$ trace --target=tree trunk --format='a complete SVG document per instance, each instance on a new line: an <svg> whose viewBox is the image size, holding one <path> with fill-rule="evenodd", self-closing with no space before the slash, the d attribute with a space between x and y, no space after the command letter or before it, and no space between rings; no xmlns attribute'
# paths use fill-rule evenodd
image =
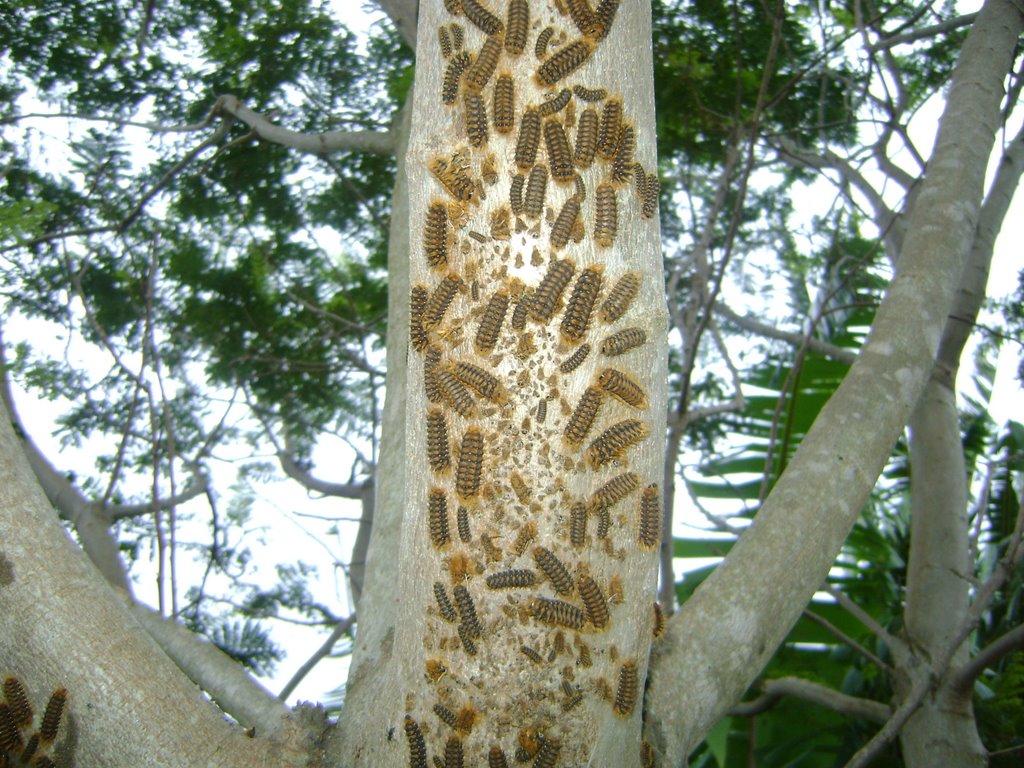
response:
<svg viewBox="0 0 1024 768"><path fill-rule="evenodd" d="M815 423L751 526L721 565L669 623L668 635L652 664L647 733L668 765L679 765L729 706L739 698L783 639L824 578L931 375L939 340L975 234L984 176L996 128L1003 83L1022 21L1020 11L1008 2L988 2L978 18L962 51L926 178L909 224L896 275L879 310L864 350Z"/></svg>
<svg viewBox="0 0 1024 768"><path fill-rule="evenodd" d="M663 296L655 181L635 184L636 163L655 180L650 10L642 3L607 3L573 21L546 3L509 3L494 15L466 0L465 15L451 16L436 1L420 6L416 84L408 172L412 327L406 411L406 499L400 546L389 561L398 563L401 605L389 670L376 680L372 727L349 729L344 749L354 766L427 766L430 755L482 765L493 751L561 764L638 765L640 758L640 705L654 615L666 383L666 311ZM511 192L516 174L547 177L546 192L531 187L522 201ZM470 61L459 81L443 82L462 60L452 25L461 27ZM538 61L534 41L548 25L557 30ZM535 118L539 149L533 158L523 146ZM506 123L504 95L493 92L512 85L512 124ZM591 351L575 368L568 363L586 344ZM598 410L592 424L583 424L588 405ZM522 39L516 27L528 15Z"/></svg>

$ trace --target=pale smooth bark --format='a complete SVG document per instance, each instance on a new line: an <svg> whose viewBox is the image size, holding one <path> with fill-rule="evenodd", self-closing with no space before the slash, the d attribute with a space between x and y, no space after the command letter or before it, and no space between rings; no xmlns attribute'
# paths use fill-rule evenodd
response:
<svg viewBox="0 0 1024 768"><path fill-rule="evenodd" d="M897 273L877 313L875 323L857 362L818 418L752 525L722 564L669 623L667 639L657 647L647 696L648 720L646 734L668 765L680 765L719 716L737 700L784 638L808 600L823 581L901 431L905 427L931 373L943 327L974 238L985 171L998 121L1002 86L1022 23L1020 8L1009 2L989 2L983 9L962 50L926 179L907 229Z"/></svg>
<svg viewBox="0 0 1024 768"><path fill-rule="evenodd" d="M407 392L409 319L408 303L410 234L408 224L408 184L405 161L412 111L413 90L409 92L406 104L397 116L393 130L396 137L397 169L389 232L388 267L389 288L386 398L382 416L380 456L375 478L376 486L373 522L363 572L363 585L349 677L346 686L345 706L329 750L331 756L347 765L348 755L363 748L367 740L381 743L379 707L387 668L392 659L395 627L400 617L396 554L399 549L406 478L405 445L406 411L403 393Z"/></svg>
<svg viewBox="0 0 1024 768"><path fill-rule="evenodd" d="M306 752L245 736L240 727L230 724L155 644L79 550L71 543L35 479L9 421L3 418L0 423L0 616L0 669L19 678L37 702L59 686L68 690L67 721L58 740L58 753L79 768L126 768L144 765L156 768L179 768L183 764L221 768L261 766L304 766ZM292 731L289 740L303 736Z"/></svg>
<svg viewBox="0 0 1024 768"><path fill-rule="evenodd" d="M935 368L910 423L911 497L911 539L904 620L908 646L893 651L901 667L928 669L936 681L934 694L925 698L899 734L906 765L923 767L941 764L982 767L987 764L987 753L977 734L970 693L955 684L959 669L969 662L969 648L965 643L954 651L947 670L930 667L931 660L942 659L968 619L972 564L969 559L968 476L963 453L959 414L956 405L956 379L962 353L984 299L994 244L1024 166L1024 128L1005 151L981 212L974 242L940 343Z"/></svg>

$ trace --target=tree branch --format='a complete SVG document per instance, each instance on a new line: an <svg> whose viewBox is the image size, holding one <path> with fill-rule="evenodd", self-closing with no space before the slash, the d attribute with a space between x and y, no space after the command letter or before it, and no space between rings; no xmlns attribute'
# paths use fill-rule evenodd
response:
<svg viewBox="0 0 1024 768"><path fill-rule="evenodd" d="M751 717L769 710L785 696L791 696L829 709L847 717L881 723L886 721L891 711L890 707L875 701L846 695L818 683L795 677L787 677L765 681L762 687L763 693L758 699L739 704L730 711L730 716Z"/></svg>
<svg viewBox="0 0 1024 768"><path fill-rule="evenodd" d="M820 340L802 333L783 331L774 326L747 316L741 315L720 301L715 302L714 311L722 317L744 330L772 339L783 341L795 347L805 346L811 351L833 359L851 366L857 357L855 352Z"/></svg>
<svg viewBox="0 0 1024 768"><path fill-rule="evenodd" d="M1024 647L1024 625L1020 625L1002 635L983 649L972 659L955 672L949 682L953 689L962 695L966 695L975 681L985 669L991 666L1003 657Z"/></svg>
<svg viewBox="0 0 1024 768"><path fill-rule="evenodd" d="M956 17L936 24L881 39L866 48L871 52L887 49L897 45L909 43L929 37L933 37L973 24L979 14L976 12Z"/></svg>
<svg viewBox="0 0 1024 768"><path fill-rule="evenodd" d="M340 151L362 152L380 155L393 155L395 150L395 140L392 132L366 131L336 131L311 134L294 131L275 124L266 117L244 106L238 97L231 95L222 95L217 99L216 110L221 114L228 115L249 126L256 137L274 143L313 154L322 154Z"/></svg>
<svg viewBox="0 0 1024 768"><path fill-rule="evenodd" d="M989 0L963 46L918 204L912 212L896 274L881 303L863 349L844 380L823 409L751 525L723 561L668 624L666 637L654 648L646 700L648 740L666 755L685 756L747 687L785 637L814 592L823 583L922 392L933 367L939 339L974 237L987 165L1000 115L1003 85L1024 19L1008 1Z"/></svg>
<svg viewBox="0 0 1024 768"><path fill-rule="evenodd" d="M357 619L354 614L337 623L328 637L324 642L299 668L278 694L277 699L282 702L286 701L293 691L316 665L331 652L334 646L341 637L349 631Z"/></svg>

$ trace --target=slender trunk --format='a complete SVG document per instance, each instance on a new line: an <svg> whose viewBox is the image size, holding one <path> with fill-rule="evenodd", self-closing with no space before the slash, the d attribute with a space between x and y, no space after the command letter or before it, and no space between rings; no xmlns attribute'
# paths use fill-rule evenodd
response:
<svg viewBox="0 0 1024 768"><path fill-rule="evenodd" d="M480 766L499 748L511 760L518 749L543 765L557 752L557 763L632 766L639 763L640 699L650 643L657 568L658 508L665 412L666 312L661 284L660 242L650 183L635 189L635 160L649 174L655 167L649 9L642 3L623 3L612 16L569 21L551 3L464 3L467 15L451 16L436 1L420 6L416 91L408 161L413 329L405 430L407 486L398 562L401 621L396 624L391 666L375 680L374 725L345 744L353 766L429 765L428 755ZM515 175L547 176L546 194L535 185L522 201L509 197ZM460 85L441 82L461 58L451 25L461 26L468 62ZM535 158L515 149L535 117L539 148ZM599 410L591 428L571 417L584 397ZM636 347L601 347L602 339L630 327ZM561 30L537 62L535 38L549 25ZM586 343L590 354L572 371L562 364ZM607 89L592 104L566 88ZM503 115L507 85L514 91L510 126ZM516 26L524 13L529 15L520 48ZM592 140L601 144L592 163L584 155ZM588 121L608 110L590 137ZM583 160L573 173L574 144ZM453 50L442 49L441 26Z"/></svg>
<svg viewBox="0 0 1024 768"><path fill-rule="evenodd" d="M927 667L928 660L940 657L968 618L971 570L967 510L968 471L965 465L956 400L956 379L961 356L984 299L994 243L1024 168L1024 128L1006 149L981 212L972 250L940 343L935 368L910 424L910 455L912 470L912 534L904 618L909 653L921 656L917 659L897 659L902 667ZM935 689L901 731L902 754L908 766L956 765L986 766L988 757L977 733L970 696L949 683L953 673L970 659L966 643L954 652L948 669L933 670Z"/></svg>
<svg viewBox="0 0 1024 768"><path fill-rule="evenodd" d="M743 693L778 646L825 577L930 376L942 330L974 238L984 175L998 120L1003 83L1022 23L1021 12L1009 2L988 2L964 44L919 202L910 219L896 275L879 310L866 346L847 377L818 418L749 529L721 565L669 623L668 634L655 656L647 699L647 735L669 765L680 765L721 714Z"/></svg>

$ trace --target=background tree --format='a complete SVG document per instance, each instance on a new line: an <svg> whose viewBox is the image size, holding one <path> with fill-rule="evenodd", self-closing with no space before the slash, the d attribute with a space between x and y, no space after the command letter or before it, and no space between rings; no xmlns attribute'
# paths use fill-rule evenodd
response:
<svg viewBox="0 0 1024 768"><path fill-rule="evenodd" d="M254 671L267 670L278 652L266 634L275 614L321 627L327 650L354 627L354 619L309 593L304 568L285 570L270 588L249 581L255 544L241 537L262 479L283 475L311 493L359 498L364 516L347 571L362 618L347 707L329 752L344 756L360 714L372 706L372 682L388 662L387 637L399 620L392 558L377 557L362 571L372 512L376 552L395 551L401 507L402 408L380 409L386 288L392 292L386 365L392 391L403 390L409 241L401 163L410 114L390 112L408 100L414 4L384 3L394 25L375 28L365 48L324 9L304 3L63 4L23 6L2 18L5 157L2 218L7 376L58 404L65 442L88 441L97 465L72 476L35 444L39 426L21 422L5 453L3 668L21 677L37 700L58 684L71 690L71 723L59 741L83 764L156 764L300 761L318 728L280 719L285 710L194 636L132 602L132 621L68 548L48 509L57 509L105 580L129 595L151 542L159 565L157 611L200 631ZM730 764L753 752L764 765L883 753L891 763L981 762L987 750L1011 749L1020 730L1019 649L1020 426L993 422L986 412L996 349L1021 331L1012 307L996 308L973 359L975 393L957 396L955 373L981 301L993 242L1020 174L1018 7L990 2L979 17L903 3L834 5L786 14L756 5L654 5L662 218L673 351L664 485L672 511L677 484L728 538L714 543L663 537L661 605L685 604L656 648L644 720L651 745L675 765L693 748L695 762ZM943 136L969 138L970 158L941 138L932 154L914 143L910 118L951 79L955 61L983 88L950 91ZM824 429L828 479L836 454L857 467L857 492L833 491L801 471ZM818 175L836 186L835 204L812 223L795 216L794 194ZM675 584L672 557L736 551L690 601L707 568ZM249 462L234 489L223 487L221 457L240 442L276 460ZM181 670L258 737L243 739L196 697ZM316 463L334 433L352 445L350 472ZM981 174L997 129L1005 135L997 174L982 194ZM789 627L825 578L836 603L817 600ZM55 361L40 339L61 333L66 357ZM209 540L191 547L187 517L208 528ZM47 494L49 506L33 494L19 449ZM80 361L86 347L103 351L106 370ZM758 690L723 718L767 662ZM843 406L851 387L864 396L880 382L879 396ZM757 512L758 525L733 549L730 540ZM896 378L863 375L889 360ZM186 586L188 553L204 575ZM953 159L970 173L942 182ZM141 720L153 725L134 739L124 732ZM938 756L919 750L922 742L951 750ZM577 33L568 15L555 34ZM435 48L419 67L440 66ZM814 431L809 424L838 388ZM908 422L911 440L891 446ZM929 261L915 267L924 237ZM399 733L395 759L409 758Z"/></svg>

